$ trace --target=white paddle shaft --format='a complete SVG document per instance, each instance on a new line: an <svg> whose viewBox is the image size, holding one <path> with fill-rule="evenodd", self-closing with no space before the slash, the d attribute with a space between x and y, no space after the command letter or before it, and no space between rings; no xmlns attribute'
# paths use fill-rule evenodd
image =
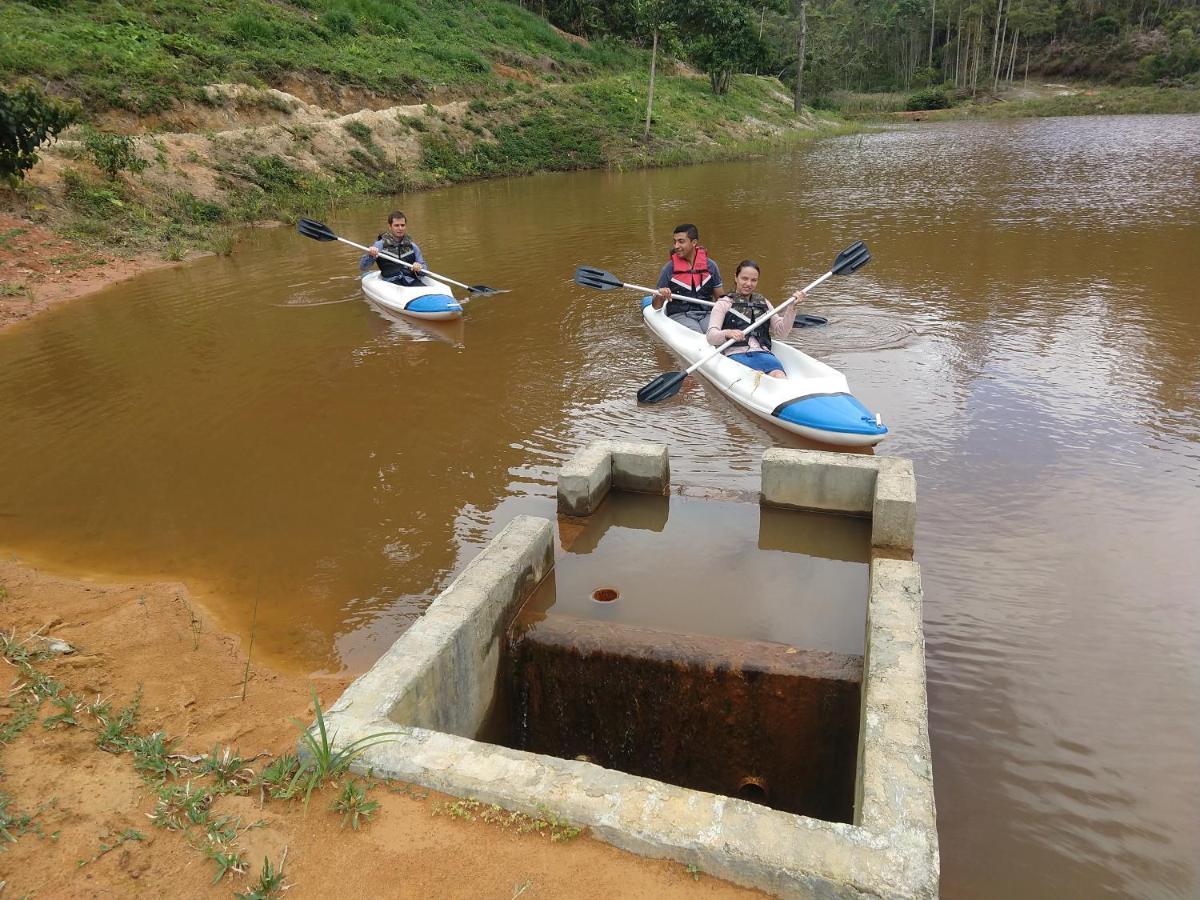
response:
<svg viewBox="0 0 1200 900"><path fill-rule="evenodd" d="M436 280L463 288L470 291L470 286L433 272L423 267L421 274L426 275ZM378 257L398 264L410 270L414 269L412 265L392 255L380 251ZM367 252L371 248L338 236L337 240Z"/></svg>
<svg viewBox="0 0 1200 900"><path fill-rule="evenodd" d="M694 371L717 356L721 354L729 347L736 343L736 339L730 339L709 354L699 360L683 372L684 376L690 375ZM754 321L743 331L752 331L760 325L767 321L776 313L780 312L795 301L794 296ZM834 274L832 270L823 275L802 291L805 294L817 287Z"/></svg>
<svg viewBox="0 0 1200 900"><path fill-rule="evenodd" d="M677 300L694 303L706 306L711 308L715 306L715 302L671 293L671 298ZM627 283L622 283L623 287L645 292L645 293L657 295L657 289L653 289L643 286ZM745 322L750 322L750 319L736 310L731 309L730 312Z"/></svg>

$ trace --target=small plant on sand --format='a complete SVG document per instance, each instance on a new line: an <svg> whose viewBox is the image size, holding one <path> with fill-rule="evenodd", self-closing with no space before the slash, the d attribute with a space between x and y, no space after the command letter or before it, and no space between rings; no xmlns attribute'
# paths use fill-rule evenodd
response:
<svg viewBox="0 0 1200 900"><path fill-rule="evenodd" d="M129 749L129 745L139 713L142 694L142 688L139 684L130 703L114 714L109 703L98 698L88 709L97 719L101 726L96 745L107 752L119 753Z"/></svg>
<svg viewBox="0 0 1200 900"><path fill-rule="evenodd" d="M228 746L221 752L215 747L200 763L197 770L200 775L208 774L212 775L218 790L224 792L240 793L255 780L254 772L246 766L245 761Z"/></svg>
<svg viewBox="0 0 1200 900"><path fill-rule="evenodd" d="M0 658L17 669L17 676L8 691L8 696L2 703L14 711L0 727L0 744L9 743L35 721L42 701L57 698L63 690L63 684L38 671L33 664L50 656L46 651L31 648L28 642L17 639L15 629L8 633L0 633Z"/></svg>
<svg viewBox="0 0 1200 900"><path fill-rule="evenodd" d="M238 900L273 900L281 895L289 886L284 883L284 874L287 852L285 848L277 868L273 866L268 858L264 857L263 867L258 881L248 892L235 894Z"/></svg>
<svg viewBox="0 0 1200 900"><path fill-rule="evenodd" d="M58 696L50 698L50 703L61 711L48 717L43 722L43 727L47 729L53 729L61 725L68 726L76 726L80 725L75 716L81 706L81 702L72 693L65 696Z"/></svg>
<svg viewBox="0 0 1200 900"><path fill-rule="evenodd" d="M211 883L216 884L228 873L242 874L247 870L243 855L234 845L238 835L239 819L235 817L219 816L205 821L205 844L199 848L205 857L213 861L218 869Z"/></svg>
<svg viewBox="0 0 1200 900"><path fill-rule="evenodd" d="M206 824L208 819L208 811L214 799L213 794L205 788L193 789L190 781L184 785L165 785L159 789L154 811L147 815L156 826L170 830L179 831L184 830L190 825Z"/></svg>
<svg viewBox="0 0 1200 900"><path fill-rule="evenodd" d="M366 800L366 788L356 779L347 782L338 798L333 801L330 808L342 814L342 827L349 823L353 830L358 830L360 821L368 822L379 806L379 802Z"/></svg>
<svg viewBox="0 0 1200 900"><path fill-rule="evenodd" d="M121 832L110 844L107 836L101 838L99 852L89 859L79 859L76 867L82 867L96 861L109 852L118 848L128 841L140 842L145 840L145 836L135 829L128 828Z"/></svg>
<svg viewBox="0 0 1200 900"><path fill-rule="evenodd" d="M145 780L163 783L169 777L176 777L180 774L181 768L179 761L173 757L174 747L160 730L146 736L130 736L125 742L124 748L132 754L134 767Z"/></svg>
<svg viewBox="0 0 1200 900"><path fill-rule="evenodd" d="M291 785L295 775L300 766L299 759L295 754L287 753L277 758L265 768L255 781L260 790L260 804L264 796L269 796L273 799L288 799L292 797Z"/></svg>
<svg viewBox="0 0 1200 900"><path fill-rule="evenodd" d="M296 772L288 788L295 793L299 789L303 789L306 805L315 787L327 780L337 778L345 773L356 758L372 746L396 740L399 732L382 732L364 736L336 750L334 744L336 733L331 736L328 731L319 700L314 689L313 697L316 719L316 733L294 718L293 723L301 730L300 740L309 757Z"/></svg>
<svg viewBox="0 0 1200 900"><path fill-rule="evenodd" d="M31 812L19 812L9 808L13 797L0 790L0 852L5 850L5 844L15 844L20 835L32 833L40 835L43 829L34 821L34 817L42 810L41 806Z"/></svg>

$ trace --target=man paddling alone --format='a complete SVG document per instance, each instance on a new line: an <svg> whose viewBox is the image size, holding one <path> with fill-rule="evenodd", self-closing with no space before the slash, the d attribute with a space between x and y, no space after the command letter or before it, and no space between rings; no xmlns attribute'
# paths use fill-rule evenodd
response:
<svg viewBox="0 0 1200 900"><path fill-rule="evenodd" d="M374 263L378 264L382 279L392 283L409 286L420 284L420 276L426 263L419 247L407 234L406 215L400 211L392 211L388 217L388 231L382 234L360 259L359 271L366 271ZM379 258L381 252L400 259L410 264L411 270L388 259Z"/></svg>
<svg viewBox="0 0 1200 900"><path fill-rule="evenodd" d="M661 272L656 286L658 290L652 305L657 310L665 304L668 317L703 335L711 310L709 306L672 299L671 294L713 301L723 295L722 278L717 264L708 258L706 250L699 245L699 232L694 224L680 224L673 231L673 250L670 259Z"/></svg>

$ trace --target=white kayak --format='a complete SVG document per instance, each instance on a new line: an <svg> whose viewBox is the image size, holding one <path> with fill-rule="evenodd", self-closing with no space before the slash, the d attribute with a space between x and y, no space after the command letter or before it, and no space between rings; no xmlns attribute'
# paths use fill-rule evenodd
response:
<svg viewBox="0 0 1200 900"><path fill-rule="evenodd" d="M726 396L743 408L769 422L814 441L840 446L874 446L889 433L882 421L851 394L845 377L838 371L777 339L772 344L772 352L782 362L787 378L773 378L722 355L716 356L696 370ZM642 299L643 321L666 345L691 365L715 349L701 334L668 318L663 309L653 310L651 296Z"/></svg>
<svg viewBox="0 0 1200 900"><path fill-rule="evenodd" d="M447 287L427 277L422 278L420 284L412 286L399 285L382 280L379 271L370 271L361 278L362 290L370 300L387 310L415 319L439 321L460 319L464 309Z"/></svg>

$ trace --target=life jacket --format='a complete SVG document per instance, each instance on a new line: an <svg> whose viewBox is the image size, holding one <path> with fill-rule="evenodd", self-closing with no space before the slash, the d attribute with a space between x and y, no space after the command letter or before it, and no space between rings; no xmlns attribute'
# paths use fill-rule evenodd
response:
<svg viewBox="0 0 1200 900"><path fill-rule="evenodd" d="M390 231L380 234L379 239L382 243L381 252L398 258L411 264L416 262L416 250L410 237L406 234L403 239L398 241ZM376 260L383 279L391 281L397 274L404 276L404 281L411 284L417 283L417 279L409 269L380 256Z"/></svg>
<svg viewBox="0 0 1200 900"><path fill-rule="evenodd" d="M735 329L742 330L748 327L748 323L733 315L732 311L736 311L746 317L752 323L767 313L769 309L766 297L754 292L748 299L737 294L727 295L731 301L731 312L727 312L720 328L725 329ZM771 345L770 324L772 320L768 319L752 331L744 331L746 339L734 344L725 353L745 352L751 349L749 342L751 336L756 338L762 350L770 351Z"/></svg>
<svg viewBox="0 0 1200 900"><path fill-rule="evenodd" d="M672 267L670 286L673 293L710 300L713 292L712 274L708 267L708 259L706 251L703 247L697 246L693 262L689 262L672 253L670 260ZM667 303L665 311L668 316L685 311L707 311L706 307L672 299Z"/></svg>

